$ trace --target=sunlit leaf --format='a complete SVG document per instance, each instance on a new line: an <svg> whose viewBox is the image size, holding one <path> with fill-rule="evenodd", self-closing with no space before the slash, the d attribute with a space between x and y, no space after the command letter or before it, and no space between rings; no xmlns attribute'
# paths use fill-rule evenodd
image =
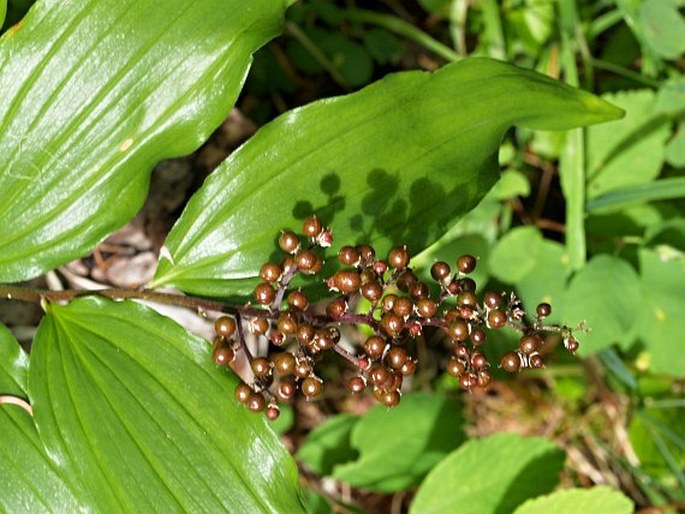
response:
<svg viewBox="0 0 685 514"><path fill-rule="evenodd" d="M495 514L513 511L518 505L528 498L549 492L556 486L564 461L564 452L546 439L535 437L522 437L516 434L497 434L486 438L470 440L434 467L421 485L410 510L411 514L442 514L448 512L458 512L462 514Z"/></svg>
<svg viewBox="0 0 685 514"><path fill-rule="evenodd" d="M402 490L418 483L439 461L464 440L463 421L460 404L441 395L429 395L422 393L414 393L403 397L399 405L391 410L382 405L376 406L352 428L351 446L360 452L357 460L333 467L333 476L354 486L374 491L389 492Z"/></svg>
<svg viewBox="0 0 685 514"><path fill-rule="evenodd" d="M20 281L80 256L135 214L146 196L151 168L161 159L185 154L197 148L228 113L240 90L254 51L280 30L284 7L283 0L251 0L249 9L239 0L178 0L171 6L159 1L42 0L36 3L21 23L6 31L0 42L0 218L9 222L0 224L0 281Z"/></svg>
<svg viewBox="0 0 685 514"><path fill-rule="evenodd" d="M409 72L390 75L352 95L319 101L286 114L265 126L218 168L193 197L165 243L170 259L162 259L156 274L155 285L171 284L189 292L217 296L244 294L253 288L260 265L273 249L278 232L285 227L299 228L301 219L314 212L332 228L340 245L361 240L373 242L381 255L393 245L404 243L416 254L440 236L484 196L498 178L496 161L500 138L510 125L519 124L534 128L561 129L618 118L622 112L595 97L535 73L487 59L473 59L451 64L433 73Z"/></svg>
<svg viewBox="0 0 685 514"><path fill-rule="evenodd" d="M20 400L27 403L29 399L26 389L28 374L28 357L23 351L8 329L0 324L0 395L3 399L0 409L0 473L2 488L0 496L0 512L28 512L65 511L77 512L79 506L68 486L58 474L56 465L51 461L40 440L31 415L17 403L12 403L11 400Z"/></svg>
<svg viewBox="0 0 685 514"><path fill-rule="evenodd" d="M32 352L29 383L38 430L50 454L59 463L60 473L79 486L79 502L103 512L302 512L298 494L296 466L262 415L254 415L233 399L236 376L214 366L207 343L158 313L134 303L90 298L74 301L67 306L50 305L36 335Z"/></svg>
<svg viewBox="0 0 685 514"><path fill-rule="evenodd" d="M549 495L529 500L515 510L513 514L576 514L580 512L584 514L630 514L634 512L634 506L632 501L619 491L605 486L600 486L587 489L574 489L557 491Z"/></svg>

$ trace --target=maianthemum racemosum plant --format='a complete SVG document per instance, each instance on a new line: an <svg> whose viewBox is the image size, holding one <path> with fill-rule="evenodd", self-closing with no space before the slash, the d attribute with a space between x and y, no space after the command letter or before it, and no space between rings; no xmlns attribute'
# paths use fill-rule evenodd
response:
<svg viewBox="0 0 685 514"><path fill-rule="evenodd" d="M320 353L332 350L351 363L348 385L354 394L368 387L383 405L397 405L403 380L414 372L416 360L405 340L426 331L442 331L451 345L446 367L466 391L490 383L489 362L480 349L490 331L506 325L521 332L520 346L502 355L496 364L509 371L541 366L545 333L558 332L569 351L577 346L570 328L544 323L551 306L542 303L527 317L515 297L492 291L479 298L469 274L478 261L471 256L429 264L432 286L419 279L410 268L409 248L417 255L439 239L489 192L498 179L497 152L502 135L514 124L536 129L562 130L615 119L622 112L592 95L533 72L488 59L471 59L449 64L432 73L417 71L392 74L354 94L318 101L278 117L227 158L193 196L165 242L155 276L146 289L82 291L36 290L20 285L89 252L106 236L127 222L143 204L154 163L195 150L225 118L240 92L253 52L279 33L288 3L278 0L179 0L171 10L163 1L41 0L0 41L0 298L40 302L45 312L27 356L7 328L0 326L0 474L7 482L0 503L2 511L34 510L302 512L295 464L261 416L250 416L239 402L274 419L278 414L276 400L291 398L297 388L312 399L323 389L314 367ZM213 346L133 299L175 304L219 313ZM254 375L243 384L222 365L231 361L237 351L246 354ZM364 325L371 331L358 349L342 346L341 325ZM269 338L269 354L254 355L245 346L245 330ZM337 257L323 260L319 247L332 244ZM328 298L323 313L307 305ZM286 229L302 225L302 236Z"/></svg>

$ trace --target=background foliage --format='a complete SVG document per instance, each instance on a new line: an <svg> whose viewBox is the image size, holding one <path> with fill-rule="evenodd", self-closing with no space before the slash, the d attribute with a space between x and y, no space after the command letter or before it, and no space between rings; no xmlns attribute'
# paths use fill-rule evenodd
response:
<svg viewBox="0 0 685 514"><path fill-rule="evenodd" d="M22 19L31 1L0 2L4 34L0 42L0 219L0 282L30 279L85 253L134 214L145 197L153 164L194 150L205 141L234 105L265 128L227 159L191 202L169 237L154 281L206 296L235 297L249 290L278 230L315 210L343 236L373 240L385 248L408 236L418 265L470 252L480 256L477 278L480 290L513 287L527 306L550 300L555 322L585 320L592 331L580 337L582 360L549 354L547 369L501 379L490 391L461 396L443 370L444 351L428 340L418 342L425 367L397 409L389 412L331 387L321 404L295 403L292 416L274 427L235 404L230 394L236 377L211 365L207 344L171 320L136 304L94 299L47 306L29 359L10 332L0 326L0 393L31 399L35 417L8 403L0 406L0 469L7 491L0 500L4 510L66 508L80 503L114 511L141 504L167 511L196 510L351 512L565 512L621 513L648 507L675 513L685 505L685 429L682 416L685 361L680 323L685 315L685 80L685 6L680 0L530 1L425 0L414 2L301 1L289 7L276 0L253 2L187 2L166 13L153 2L41 1ZM609 107L542 80L550 98L528 95L533 75L504 79L510 71L498 64L449 63L469 56L502 59L597 94L626 112L620 121L560 133L531 129L567 129L597 120L583 118L583 107L616 117ZM464 193L450 190L447 171L465 162L481 183ZM273 209L280 190L292 186L297 204L283 212ZM478 89L454 89L439 80L454 75L457 81L481 80ZM351 93L396 70L436 70L432 76L418 72L387 78L356 94ZM295 464L272 429L280 431L301 466L298 487ZM396 181L391 171L412 164L408 181ZM494 348L516 345L513 333L490 342ZM446 152L452 139L462 142L464 148L479 152ZM329 383L339 379L337 366L324 371ZM538 101L544 123L530 122ZM316 99L348 95L289 111ZM494 162L498 153L501 177L497 183Z"/></svg>

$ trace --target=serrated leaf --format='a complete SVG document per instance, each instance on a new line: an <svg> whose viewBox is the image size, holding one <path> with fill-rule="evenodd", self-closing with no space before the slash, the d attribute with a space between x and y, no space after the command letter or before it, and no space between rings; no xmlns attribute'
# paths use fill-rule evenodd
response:
<svg viewBox="0 0 685 514"><path fill-rule="evenodd" d="M456 402L440 395L429 395L422 393L414 393L403 397L399 405L391 410L381 405L376 406L353 427L351 439L352 446L359 451L359 458L355 461L334 467L332 476L353 486L380 492L390 492L402 490L416 484L446 455L464 440L461 406Z"/></svg>
<svg viewBox="0 0 685 514"><path fill-rule="evenodd" d="M607 255L598 255L591 260L571 281L564 299L564 318L570 323L585 322L591 332L584 334L579 332L575 334L581 343L580 352L586 355L616 343L623 349L629 348L635 338L637 321L640 305L640 289L639 278L636 272L625 260Z"/></svg>
<svg viewBox="0 0 685 514"><path fill-rule="evenodd" d="M161 159L186 154L199 146L225 117L239 93L254 50L274 36L280 28L284 7L283 0L251 0L249 10L238 0L178 0L171 8L162 1L42 0L36 3L21 23L6 32L0 43L0 218L11 221L0 225L0 282L22 281L82 255L108 234L125 223L141 206L147 192L151 167Z"/></svg>
<svg viewBox="0 0 685 514"><path fill-rule="evenodd" d="M304 443L299 449L296 457L316 473L320 475L330 475L335 465L354 459L359 453L350 445L350 438L352 430L358 421L360 417L347 414L341 414L332 417L309 433Z"/></svg>
<svg viewBox="0 0 685 514"><path fill-rule="evenodd" d="M560 129L617 118L621 111L594 97L535 73L488 59L472 59L450 64L433 73L415 71L390 75L358 92L342 97L322 100L285 114L265 126L218 168L193 197L165 243L173 260L160 261L154 285L171 284L189 292L212 296L242 295L252 290L260 266L273 248L278 232L285 227L299 228L301 219L313 212L332 227L340 246L364 239L374 244L381 255L397 244L406 244L417 254L476 204L494 184L498 175L496 161L501 136L512 123L535 128Z"/></svg>
<svg viewBox="0 0 685 514"><path fill-rule="evenodd" d="M0 405L0 474L3 492L0 496L0 512L32 512L63 511L77 512L79 506L70 490L58 474L55 465L48 456L40 440L31 416L17 404L5 403ZM0 395L18 397L27 401L26 383L28 375L28 358L7 328L0 324Z"/></svg>
<svg viewBox="0 0 685 514"><path fill-rule="evenodd" d="M685 375L685 356L682 351L682 323L685 318L685 298L682 294L685 290L685 257L668 252L661 252L657 249L642 248L639 252L641 293L639 333L649 357L649 367L655 372L678 376Z"/></svg>
<svg viewBox="0 0 685 514"><path fill-rule="evenodd" d="M658 175L664 159L664 146L670 132L669 121L655 110L655 94L648 90L637 90L603 95L603 98L623 108L626 112L625 118L609 125L592 127L587 130L587 152L588 170L587 197L591 199L617 188L648 183Z"/></svg>
<svg viewBox="0 0 685 514"><path fill-rule="evenodd" d="M155 511L160 512L304 512L298 498L296 466L263 417L253 415L233 399L232 391L238 379L213 365L207 341L191 334L171 320L133 302L114 302L99 298L86 298L65 305L50 305L39 327L32 350L29 382L38 430L49 452L59 465L61 474L78 487L80 502L94 510L109 512Z"/></svg>
<svg viewBox="0 0 685 514"><path fill-rule="evenodd" d="M453 452L431 471L422 484L411 506L410 514L440 514L448 512L458 512L462 514L495 514L514 511L517 506L528 498L549 492L556 486L564 461L564 453L548 440L537 437L522 437L516 434L497 434L483 439L472 439Z"/></svg>
<svg viewBox="0 0 685 514"><path fill-rule="evenodd" d="M580 512L584 514L631 514L634 510L633 502L620 491L604 486L598 486L590 489L573 489L556 491L549 495L529 500L515 510L514 514L576 514Z"/></svg>

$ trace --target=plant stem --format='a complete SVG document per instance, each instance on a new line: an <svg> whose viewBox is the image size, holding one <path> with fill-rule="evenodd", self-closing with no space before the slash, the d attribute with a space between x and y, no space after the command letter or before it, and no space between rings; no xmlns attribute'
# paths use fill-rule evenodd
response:
<svg viewBox="0 0 685 514"><path fill-rule="evenodd" d="M409 23L401 19L391 15L382 14L371 11L360 9L347 9L341 11L342 16L348 20L371 24L379 26L415 42L448 61L457 61L461 59L460 55L450 48Z"/></svg>

